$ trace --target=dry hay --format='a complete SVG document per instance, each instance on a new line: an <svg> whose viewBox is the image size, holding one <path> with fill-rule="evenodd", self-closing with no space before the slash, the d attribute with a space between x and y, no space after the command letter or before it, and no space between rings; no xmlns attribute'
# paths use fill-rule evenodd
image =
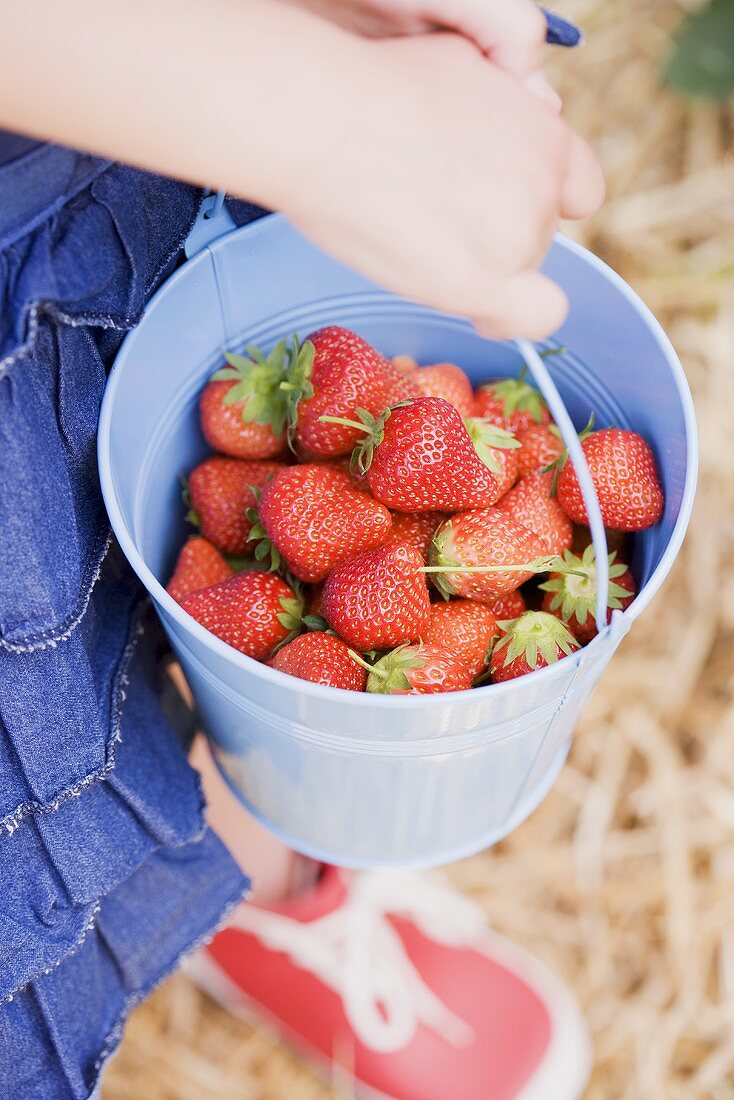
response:
<svg viewBox="0 0 734 1100"><path fill-rule="evenodd" d="M609 201L592 223L574 232L626 276L658 314L682 357L695 393L702 436L702 473L696 512L685 550L668 584L622 647L585 713L570 761L543 807L498 848L450 868L453 879L484 905L491 922L546 960L567 980L583 1004L594 1036L596 1065L587 1100L734 1100L734 553L734 355L734 156L727 154L734 128L732 110L683 105L658 85L656 71L683 6L666 0L568 0L560 9L586 27L589 44L575 54L552 61L571 116L602 154L609 182ZM177 976L134 1014L119 1055L105 1078L104 1100L319 1100L330 1095L290 1054L262 1033L231 1020Z"/></svg>

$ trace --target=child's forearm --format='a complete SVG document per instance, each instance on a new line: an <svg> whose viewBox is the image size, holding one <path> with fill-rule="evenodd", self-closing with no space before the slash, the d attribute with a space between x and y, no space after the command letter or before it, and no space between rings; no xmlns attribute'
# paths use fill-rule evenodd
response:
<svg viewBox="0 0 734 1100"><path fill-rule="evenodd" d="M308 165L330 123L340 129L339 109L356 69L351 55L360 48L358 39L306 13L262 0L104 0L102 4L88 0L22 0L5 16L0 45L0 126L70 145L196 183L226 189L273 206L281 203L285 190L293 187L293 163L302 162L304 186L308 186Z"/></svg>

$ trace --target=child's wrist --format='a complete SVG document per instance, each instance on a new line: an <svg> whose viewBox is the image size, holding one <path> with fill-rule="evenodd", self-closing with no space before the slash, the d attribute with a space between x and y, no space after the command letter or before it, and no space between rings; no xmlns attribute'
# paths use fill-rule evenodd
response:
<svg viewBox="0 0 734 1100"><path fill-rule="evenodd" d="M249 41L243 75L241 104L249 102L245 116L235 89L222 89L226 105L219 130L224 149L211 163L223 165L229 178L218 184L263 204L287 210L298 197L317 187L323 163L339 154L340 147L352 137L356 101L367 97L365 73L369 43L300 11L268 2L251 6L243 30ZM266 8L253 19L252 8Z"/></svg>

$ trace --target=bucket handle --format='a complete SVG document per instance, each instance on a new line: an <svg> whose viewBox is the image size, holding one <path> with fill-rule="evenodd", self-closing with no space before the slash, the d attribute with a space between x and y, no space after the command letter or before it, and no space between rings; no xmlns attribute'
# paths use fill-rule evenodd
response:
<svg viewBox="0 0 734 1100"><path fill-rule="evenodd" d="M597 495L585 456L575 428L559 392L546 365L533 344L526 339L518 338L514 342L528 367L560 431L576 473L587 514L595 554L597 587L596 594L595 620L599 634L607 628L607 611L609 591L609 575L608 548L605 530Z"/></svg>

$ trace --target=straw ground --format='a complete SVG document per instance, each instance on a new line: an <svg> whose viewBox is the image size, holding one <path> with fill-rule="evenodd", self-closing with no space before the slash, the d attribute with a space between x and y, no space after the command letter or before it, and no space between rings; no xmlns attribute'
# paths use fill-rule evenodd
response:
<svg viewBox="0 0 734 1100"><path fill-rule="evenodd" d="M734 155L734 111L684 104L659 86L657 74L674 26L689 3L656 0L569 0L557 7L586 27L588 44L574 55L555 56L552 64L571 117L602 153L610 196L604 210L577 235L624 275L658 314L683 359L695 393L702 438L701 484L690 536L670 581L623 645L586 711L568 764L551 795L533 817L496 849L450 868L451 878L485 907L489 920L555 967L580 998L594 1034L596 1065L587 1100L734 1100L734 433ZM320 1100L349 1094L327 1089L264 1032L236 1023L177 976L133 1015L122 1048L105 1079L104 1100Z"/></svg>

